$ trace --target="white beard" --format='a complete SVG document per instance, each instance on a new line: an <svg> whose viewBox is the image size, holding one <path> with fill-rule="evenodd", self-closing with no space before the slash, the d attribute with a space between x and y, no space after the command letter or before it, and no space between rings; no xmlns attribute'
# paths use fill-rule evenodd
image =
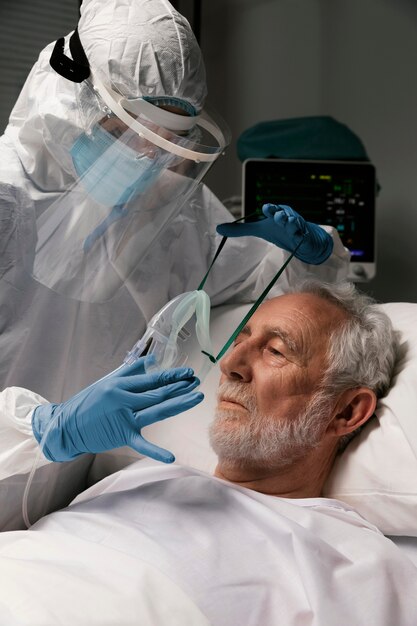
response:
<svg viewBox="0 0 417 626"><path fill-rule="evenodd" d="M301 458L309 451L319 444L330 417L331 398L321 392L316 392L306 407L294 418L288 420L259 413L255 397L246 383L226 382L219 387L218 394L241 403L249 411L245 416L230 409L217 409L214 420L210 426L210 442L220 461L225 461L233 464L280 468L288 466Z"/></svg>

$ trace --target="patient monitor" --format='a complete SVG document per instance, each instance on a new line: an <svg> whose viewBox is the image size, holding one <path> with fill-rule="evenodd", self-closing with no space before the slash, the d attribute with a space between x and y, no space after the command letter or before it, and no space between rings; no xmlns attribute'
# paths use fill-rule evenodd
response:
<svg viewBox="0 0 417 626"><path fill-rule="evenodd" d="M256 211L262 214L261 208L264 203L283 204L289 205L308 221L323 225L330 225L336 228L343 243L351 253L349 279L358 282L364 282L373 278L376 272L375 229L375 203L376 187L375 168L371 163L362 161L334 161L267 159L247 159L243 164L243 215L248 215Z"/></svg>

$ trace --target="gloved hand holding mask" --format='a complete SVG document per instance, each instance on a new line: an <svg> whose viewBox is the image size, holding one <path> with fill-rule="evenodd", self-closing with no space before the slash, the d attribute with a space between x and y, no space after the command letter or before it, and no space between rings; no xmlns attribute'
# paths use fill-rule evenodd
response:
<svg viewBox="0 0 417 626"><path fill-rule="evenodd" d="M203 399L203 393L193 391L199 383L191 368L178 368L146 374L145 369L152 357L142 357L131 365L124 365L61 404L49 404L36 407L33 413L32 426L35 437L42 446L43 452L47 459L53 461L68 461L84 453L96 453L123 446L129 446L141 454L168 463L174 462L175 458L172 453L149 442L142 436L141 429L151 424L175 415L193 407Z"/></svg>
<svg viewBox="0 0 417 626"><path fill-rule="evenodd" d="M284 205L265 204L262 208L265 218L253 222L224 224L217 225L217 231L220 235L229 237L252 236L262 238L289 252L293 252L299 246L294 256L302 261L314 265L318 265L326 261L333 251L333 241L331 237L324 229L317 225L306 221L295 211L291 207Z"/></svg>

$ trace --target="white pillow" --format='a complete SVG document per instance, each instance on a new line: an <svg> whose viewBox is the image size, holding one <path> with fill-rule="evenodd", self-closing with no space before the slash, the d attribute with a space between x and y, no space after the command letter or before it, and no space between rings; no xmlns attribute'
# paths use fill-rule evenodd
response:
<svg viewBox="0 0 417 626"><path fill-rule="evenodd" d="M377 526L384 534L417 536L417 303L387 303L379 306L391 318L394 328L400 332L401 348L404 353L397 365L389 394L379 402L376 413L378 418L371 421L338 459L326 486L325 495L347 502L366 518Z"/></svg>
<svg viewBox="0 0 417 626"><path fill-rule="evenodd" d="M400 331L402 343L407 352L397 366L396 373L391 390L379 404L377 411L377 419L371 421L338 459L325 488L325 496L347 502L385 534L417 536L417 304L405 303L389 303L380 306L390 317L396 330ZM203 403L179 416L148 427L145 436L155 443L172 451L178 463L192 466L211 473L216 465L216 457L209 444L207 430L214 411L219 373L219 368L216 364L200 388L206 394ZM212 309L211 333L215 349L219 350L252 305L228 305ZM124 447L123 453L135 455Z"/></svg>

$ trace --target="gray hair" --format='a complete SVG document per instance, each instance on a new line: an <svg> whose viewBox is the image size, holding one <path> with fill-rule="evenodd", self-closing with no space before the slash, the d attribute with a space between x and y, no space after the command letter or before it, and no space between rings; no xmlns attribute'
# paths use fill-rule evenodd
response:
<svg viewBox="0 0 417 626"><path fill-rule="evenodd" d="M336 305L346 314L346 320L330 332L327 356L327 364L322 381L322 391L328 397L336 397L348 389L364 386L372 390L378 398L383 397L389 389L399 349L397 334L394 330L390 319L378 306L374 299L356 289L352 283L347 282L336 284L331 284L309 279L301 282L291 289L290 293L310 293ZM351 434L341 437L339 450L344 449L349 441L361 430L359 428Z"/></svg>

